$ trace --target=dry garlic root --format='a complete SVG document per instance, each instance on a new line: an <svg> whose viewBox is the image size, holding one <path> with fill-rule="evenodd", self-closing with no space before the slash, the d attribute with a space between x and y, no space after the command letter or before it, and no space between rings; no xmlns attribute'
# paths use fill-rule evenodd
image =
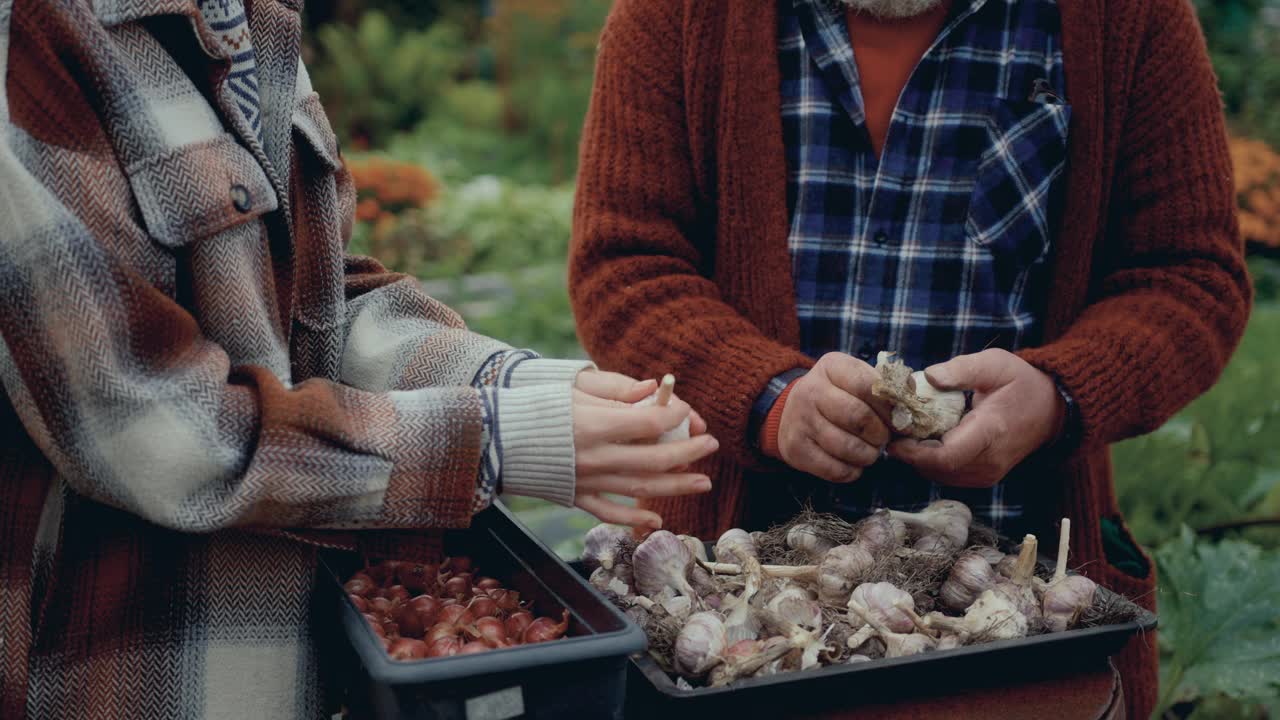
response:
<svg viewBox="0 0 1280 720"><path fill-rule="evenodd" d="M913 373L895 353L879 352L876 367L880 377L873 383L872 394L876 397L888 401L892 406L892 423L896 432L919 439L939 438L958 424L965 411L965 397L962 391L940 391L930 384L922 371Z"/></svg>

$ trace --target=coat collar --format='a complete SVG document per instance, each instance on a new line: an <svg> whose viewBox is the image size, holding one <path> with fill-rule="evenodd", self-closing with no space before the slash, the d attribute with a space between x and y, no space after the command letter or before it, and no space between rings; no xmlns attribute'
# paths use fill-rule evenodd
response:
<svg viewBox="0 0 1280 720"><path fill-rule="evenodd" d="M182 15L195 18L200 16L199 7L200 0L91 0L95 15L104 26L110 27L162 15ZM304 0L258 0L259 2L270 1L296 12L301 11Z"/></svg>

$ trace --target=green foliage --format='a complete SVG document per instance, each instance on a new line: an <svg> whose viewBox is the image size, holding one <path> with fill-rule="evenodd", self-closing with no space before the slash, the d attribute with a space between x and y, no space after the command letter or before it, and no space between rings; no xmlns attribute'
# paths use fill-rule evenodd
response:
<svg viewBox="0 0 1280 720"><path fill-rule="evenodd" d="M1277 5L1269 0L1194 0L1204 30L1223 96L1226 112L1237 130L1268 141L1274 146L1280 146L1280 63L1280 27L1276 26ZM1267 8L1271 8L1271 21L1265 21Z"/></svg>
<svg viewBox="0 0 1280 720"><path fill-rule="evenodd" d="M1137 540L1151 547L1171 538L1181 524L1200 527L1237 520L1249 516L1280 511L1280 444L1273 440L1280 436L1280 375L1276 371L1276 358L1280 356L1280 304L1257 305L1242 344L1216 387L1187 407L1179 416L1155 433L1116 445L1113 450L1119 503ZM1271 530L1256 530L1249 533L1256 540L1272 541Z"/></svg>
<svg viewBox="0 0 1280 720"><path fill-rule="evenodd" d="M427 116L427 109L434 104L465 63L466 49L462 32L452 23L437 22L425 30L406 30L397 26L383 13L372 11L362 15L357 25L332 24L319 28L317 38L321 55L314 68L313 84L325 102L331 122L340 136L359 146L381 145L396 129L415 126Z"/></svg>
<svg viewBox="0 0 1280 720"><path fill-rule="evenodd" d="M1178 703L1219 693L1233 699L1252 701L1274 701L1280 697L1280 553L1233 540L1214 544L1199 542L1185 525L1177 538L1163 545L1156 553L1159 568L1160 596L1161 693L1156 716Z"/></svg>

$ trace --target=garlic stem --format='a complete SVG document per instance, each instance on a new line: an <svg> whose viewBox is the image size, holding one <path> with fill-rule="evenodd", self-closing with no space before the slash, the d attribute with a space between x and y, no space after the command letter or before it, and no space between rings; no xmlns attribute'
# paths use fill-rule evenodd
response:
<svg viewBox="0 0 1280 720"><path fill-rule="evenodd" d="M1057 583L1066 577L1066 569L1068 557L1070 533L1070 518L1063 518L1061 522L1056 570L1051 583Z"/></svg>
<svg viewBox="0 0 1280 720"><path fill-rule="evenodd" d="M911 604L904 601L901 601L895 604L895 607L907 615L915 626L921 633L931 637L938 637L938 633L928 626L920 616L916 612L914 608Z"/></svg>
<svg viewBox="0 0 1280 720"><path fill-rule="evenodd" d="M1033 576L1037 560L1038 540L1034 534L1026 534L1024 539L1012 577L1013 582L1019 585L1027 585Z"/></svg>
<svg viewBox="0 0 1280 720"><path fill-rule="evenodd" d="M818 566L814 565L798 566L776 565L761 565L761 569L765 575L775 578L810 580L816 577ZM732 563L710 562L699 562L702 566L712 573L728 575L740 575L746 572L741 565Z"/></svg>
<svg viewBox="0 0 1280 720"><path fill-rule="evenodd" d="M855 650L869 640L877 636L877 631L870 625L864 624L853 634L848 637L846 644L849 648Z"/></svg>

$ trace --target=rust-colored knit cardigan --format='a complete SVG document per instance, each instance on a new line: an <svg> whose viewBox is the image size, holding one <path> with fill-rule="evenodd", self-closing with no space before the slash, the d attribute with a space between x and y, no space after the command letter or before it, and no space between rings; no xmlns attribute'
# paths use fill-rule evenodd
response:
<svg viewBox="0 0 1280 720"><path fill-rule="evenodd" d="M680 394L704 415L724 449L706 465L716 485L707 495L651 501L670 529L710 537L743 521L749 486L758 493L778 482L746 436L750 406L773 375L811 362L798 348L798 322L791 279L774 0L619 0L602 35L593 101L584 132L570 271L571 292L581 340L601 366L643 377L673 371L680 379ZM1072 102L1067 208L1056 242L1044 345L1020 353L1027 361L1060 378L1079 404L1084 436L1082 448L1066 461L1044 464L1044 492L1059 500L1058 512L1073 519L1072 562L1108 587L1152 605L1155 577L1133 578L1105 561L1099 518L1118 517L1106 444L1154 429L1215 381L1243 332L1252 296L1239 237L1220 99L1197 21L1187 0L1061 0L1067 89ZM1119 660L1132 718L1148 715L1156 693L1154 637L1134 641Z"/></svg>

